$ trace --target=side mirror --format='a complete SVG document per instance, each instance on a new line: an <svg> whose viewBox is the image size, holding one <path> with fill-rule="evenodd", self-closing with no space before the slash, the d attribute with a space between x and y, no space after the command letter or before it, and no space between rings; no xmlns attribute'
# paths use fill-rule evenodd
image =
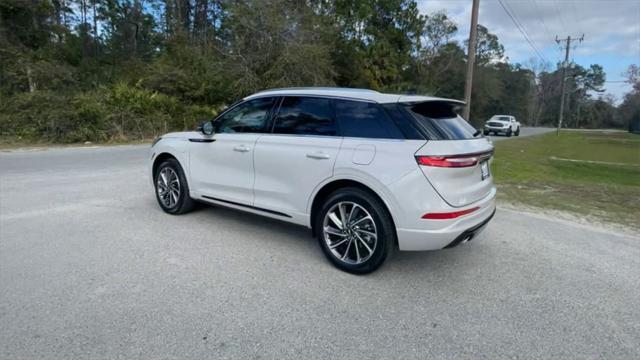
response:
<svg viewBox="0 0 640 360"><path fill-rule="evenodd" d="M201 132L205 135L207 135L209 136L214 134L215 130L212 121L207 121L205 122L204 122L198 126L197 130Z"/></svg>

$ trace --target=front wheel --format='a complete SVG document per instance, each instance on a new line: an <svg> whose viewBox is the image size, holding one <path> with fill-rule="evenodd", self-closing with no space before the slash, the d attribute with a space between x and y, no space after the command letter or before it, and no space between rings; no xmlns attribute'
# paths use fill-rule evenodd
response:
<svg viewBox="0 0 640 360"><path fill-rule="evenodd" d="M515 136L519 136L520 132L520 128L518 127L515 133Z"/></svg>
<svg viewBox="0 0 640 360"><path fill-rule="evenodd" d="M173 159L168 159L159 165L154 175L154 179L156 198L163 211L172 215L182 214L192 210L195 204L194 200L189 197L189 188L182 168L177 160Z"/></svg>
<svg viewBox="0 0 640 360"><path fill-rule="evenodd" d="M336 191L328 197L317 214L315 221L316 236L325 255L336 267L344 271L356 274L364 274L372 272L382 265L395 243L395 229L389 213L383 203L373 195L358 188L345 188Z"/></svg>
<svg viewBox="0 0 640 360"><path fill-rule="evenodd" d="M512 130L510 127L507 131L506 135L507 137L511 137L512 135Z"/></svg>

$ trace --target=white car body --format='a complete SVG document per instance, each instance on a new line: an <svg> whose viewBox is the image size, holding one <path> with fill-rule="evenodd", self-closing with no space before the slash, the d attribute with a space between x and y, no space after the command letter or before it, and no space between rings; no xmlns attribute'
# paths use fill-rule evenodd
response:
<svg viewBox="0 0 640 360"><path fill-rule="evenodd" d="M501 134L519 134L520 124L514 116L508 115L494 115L485 123L484 130L485 135L490 133Z"/></svg>
<svg viewBox="0 0 640 360"><path fill-rule="evenodd" d="M149 172L153 179L155 167L163 158L172 157L178 160L184 171L189 187L189 196L197 201L221 205L309 227L313 227L314 205L319 195L342 184L357 184L377 195L387 208L395 225L399 250L436 250L467 241L479 233L494 213L496 190L490 177L484 179L493 148L492 144L484 137L461 140L396 139L278 134L273 132L255 133L216 133L210 136L195 131L165 134L151 147L149 155ZM408 104L434 102L461 103L454 100L427 97L384 94L368 90L316 88L270 90L245 97L242 102L271 96L282 103L284 97L306 97L328 99L343 99L374 104ZM455 155L466 155L475 159L472 166L456 168L435 167L419 165L415 157L423 155L433 157ZM473 209L472 213L449 219L430 220L422 218L426 213L454 213Z"/></svg>

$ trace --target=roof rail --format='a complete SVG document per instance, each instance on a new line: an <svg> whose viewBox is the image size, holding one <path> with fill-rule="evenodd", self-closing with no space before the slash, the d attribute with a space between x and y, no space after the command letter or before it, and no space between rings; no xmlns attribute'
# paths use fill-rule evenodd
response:
<svg viewBox="0 0 640 360"><path fill-rule="evenodd" d="M361 92L380 93L374 90L361 88L353 88L331 87L287 87L283 88L275 88L262 90L257 93L260 93L272 91L295 90L324 90L345 91Z"/></svg>

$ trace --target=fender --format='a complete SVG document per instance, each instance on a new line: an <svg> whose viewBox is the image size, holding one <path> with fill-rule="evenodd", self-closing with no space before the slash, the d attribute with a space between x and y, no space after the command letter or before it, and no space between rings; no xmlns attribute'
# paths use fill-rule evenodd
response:
<svg viewBox="0 0 640 360"><path fill-rule="evenodd" d="M157 157L162 154L168 154L176 158L184 170L188 183L191 183L189 151L189 143L187 138L177 137L164 137L153 146L149 150L150 157L148 173L150 174L151 181L153 182L153 165Z"/></svg>
<svg viewBox="0 0 640 360"><path fill-rule="evenodd" d="M307 214L311 215L311 213L313 202L320 190L330 183L341 180L348 180L360 183L369 188L381 199L389 211L394 223L398 224L397 220L394 214L398 214L399 205L394 197L380 181L363 171L359 171L351 168L349 172L334 173L334 175L326 179L317 185L312 192L308 200L306 211ZM309 215L309 222L313 221L312 220ZM311 228L311 222L307 225Z"/></svg>

